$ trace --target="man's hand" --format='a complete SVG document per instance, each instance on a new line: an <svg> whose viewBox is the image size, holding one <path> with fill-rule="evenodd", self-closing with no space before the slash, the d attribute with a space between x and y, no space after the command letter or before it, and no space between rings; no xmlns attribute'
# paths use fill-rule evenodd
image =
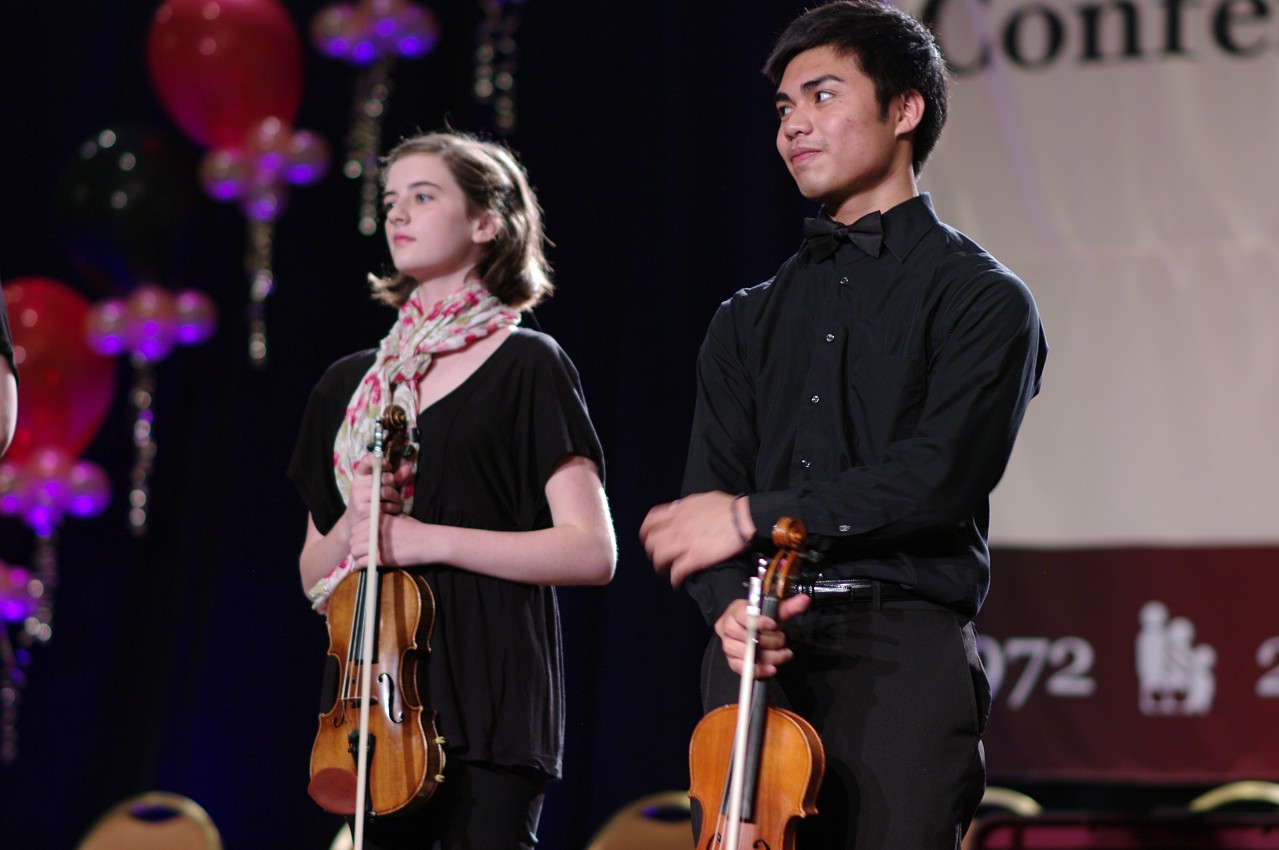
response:
<svg viewBox="0 0 1279 850"><path fill-rule="evenodd" d="M640 527L640 538L657 572L668 572L672 586L678 586L692 573L727 560L741 552L745 546L740 535L751 536L755 530L744 498L739 501L729 493L716 491L696 494L652 508ZM734 510L741 532L734 524Z"/></svg>
<svg viewBox="0 0 1279 850"><path fill-rule="evenodd" d="M778 667L793 658L793 651L786 646L785 636L779 629L780 624L808 609L812 599L806 595L796 595L783 600L778 604L776 620L761 615L757 622L755 678L767 678L776 674ZM715 623L714 629L721 641L722 648L730 668L735 673L741 675L746 646L747 624L747 600L740 599L732 602Z"/></svg>

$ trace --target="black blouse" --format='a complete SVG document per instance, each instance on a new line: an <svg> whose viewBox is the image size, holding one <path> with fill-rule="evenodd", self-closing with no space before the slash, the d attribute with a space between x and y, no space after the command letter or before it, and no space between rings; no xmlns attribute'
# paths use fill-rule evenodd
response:
<svg viewBox="0 0 1279 850"><path fill-rule="evenodd" d="M587 456L603 470L602 448L591 423L575 366L549 335L516 328L482 365L456 389L424 410L418 417L421 450L412 516L427 523L500 531L530 531L552 526L552 520L544 485L558 464L569 455ZM436 563L417 568L431 586L438 606L422 700L439 715L437 725L450 756L501 765L533 767L554 778L560 776L564 738L563 666L559 615L554 588L507 581ZM355 388L374 360L372 349L346 357L331 366L314 389L307 406L289 473L321 534L332 528L345 511L334 477L332 454L338 426Z"/></svg>

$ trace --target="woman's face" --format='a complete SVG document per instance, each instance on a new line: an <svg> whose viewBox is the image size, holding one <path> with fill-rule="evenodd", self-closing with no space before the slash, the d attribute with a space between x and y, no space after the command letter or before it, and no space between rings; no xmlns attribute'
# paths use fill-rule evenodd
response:
<svg viewBox="0 0 1279 850"><path fill-rule="evenodd" d="M390 166L386 176L383 198L386 237L393 262L397 270L422 282L456 276L465 276L478 262L485 242L492 238L484 217L472 218L468 215L466 196L442 158L433 153L411 153L401 157Z"/></svg>

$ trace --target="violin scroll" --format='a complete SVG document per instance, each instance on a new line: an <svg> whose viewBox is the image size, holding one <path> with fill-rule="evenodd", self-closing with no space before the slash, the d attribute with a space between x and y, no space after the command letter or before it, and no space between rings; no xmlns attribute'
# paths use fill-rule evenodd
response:
<svg viewBox="0 0 1279 850"><path fill-rule="evenodd" d="M806 528L800 520L789 517L781 517L772 528L772 538L774 545L781 549L800 550L805 545L807 537Z"/></svg>
<svg viewBox="0 0 1279 850"><path fill-rule="evenodd" d="M413 457L416 446L409 440L410 432L407 412L402 406L394 404L388 406L378 423L385 440L385 453L388 460L388 466L392 468L398 467L402 461Z"/></svg>
<svg viewBox="0 0 1279 850"><path fill-rule="evenodd" d="M773 542L779 547L777 552L768 566L763 579L765 598L765 613L771 617L775 615L776 606L787 595L795 565L806 542L807 536L805 527L800 520L789 517L781 517L772 529Z"/></svg>

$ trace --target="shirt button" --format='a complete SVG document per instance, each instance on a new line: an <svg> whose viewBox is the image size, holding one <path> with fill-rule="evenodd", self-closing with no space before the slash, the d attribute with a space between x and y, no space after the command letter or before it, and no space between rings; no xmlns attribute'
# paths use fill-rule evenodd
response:
<svg viewBox="0 0 1279 850"><path fill-rule="evenodd" d="M820 401L820 395L815 394L810 397L810 403L814 404L818 404Z"/></svg>
<svg viewBox="0 0 1279 850"><path fill-rule="evenodd" d="M839 281L840 285L847 285L849 281L847 277L846 276L842 277L841 277Z"/></svg>
<svg viewBox="0 0 1279 850"><path fill-rule="evenodd" d="M825 340L828 344L835 340L835 335L829 333L825 335Z"/></svg>
<svg viewBox="0 0 1279 850"><path fill-rule="evenodd" d="M811 462L808 458L804 458L800 460L800 465L805 468L811 468Z"/></svg>
<svg viewBox="0 0 1279 850"><path fill-rule="evenodd" d="M847 524L842 524L837 527L840 532L848 532L851 530L851 526Z"/></svg>

